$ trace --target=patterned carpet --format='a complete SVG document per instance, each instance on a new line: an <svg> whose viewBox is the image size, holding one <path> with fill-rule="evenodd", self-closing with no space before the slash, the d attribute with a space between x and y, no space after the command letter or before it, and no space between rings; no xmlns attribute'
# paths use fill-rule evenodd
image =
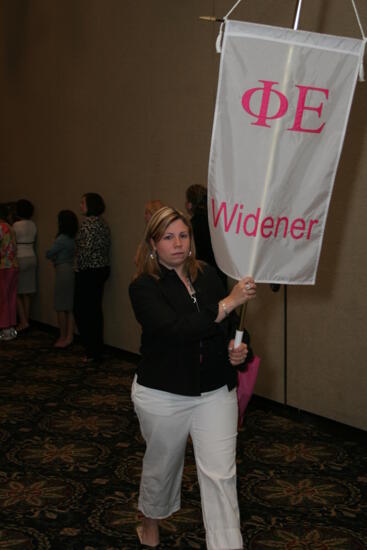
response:
<svg viewBox="0 0 367 550"><path fill-rule="evenodd" d="M29 333L13 341L0 343L0 439L2 452L0 458L0 549L128 550L138 548L134 527L137 521L136 504L141 463L144 447L129 397L135 357L112 349L107 350L104 362L99 366L80 365L81 348L75 344L70 350L58 351L53 349L54 334L38 326ZM238 442L238 485L245 549L324 550L363 550L367 548L367 447L365 434L253 397ZM162 523L160 549L205 549L199 495L192 450L188 444L183 486L183 505L181 511Z"/></svg>

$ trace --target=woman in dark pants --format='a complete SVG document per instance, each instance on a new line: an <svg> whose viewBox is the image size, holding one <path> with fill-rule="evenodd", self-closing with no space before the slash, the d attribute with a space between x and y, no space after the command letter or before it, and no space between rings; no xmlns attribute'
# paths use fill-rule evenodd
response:
<svg viewBox="0 0 367 550"><path fill-rule="evenodd" d="M81 361L85 362L98 361L101 357L103 346L103 319L102 304L104 284L108 277L110 272L109 254L110 250L110 230L105 220L101 217L105 209L105 205L101 196L95 193L87 193L82 197L80 205L81 211L85 217L81 224L76 237L76 264L74 310L75 319L86 354Z"/></svg>

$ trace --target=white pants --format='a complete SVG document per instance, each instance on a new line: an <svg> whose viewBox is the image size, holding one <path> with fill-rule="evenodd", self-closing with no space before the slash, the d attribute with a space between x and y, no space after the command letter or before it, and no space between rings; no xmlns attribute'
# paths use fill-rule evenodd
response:
<svg viewBox="0 0 367 550"><path fill-rule="evenodd" d="M203 519L206 532L206 541L208 550L222 550L239 549L243 547L240 525L236 485L236 448L238 407L235 389L230 392L226 386L214 391L193 397L181 396L148 388L138 384L135 377L132 388L132 398L139 421L142 435L146 443L146 450L143 462L138 508L146 517L158 519L168 517L180 508L181 496L181 484L187 438L190 433L193 444L201 496Z"/></svg>

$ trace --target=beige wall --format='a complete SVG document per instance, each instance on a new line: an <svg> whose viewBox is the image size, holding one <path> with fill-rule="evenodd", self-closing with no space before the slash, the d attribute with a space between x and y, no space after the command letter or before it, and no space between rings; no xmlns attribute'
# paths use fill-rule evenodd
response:
<svg viewBox="0 0 367 550"><path fill-rule="evenodd" d="M214 46L218 26L199 21L198 15L224 15L235 0L4 0L0 4L0 18L2 25L0 55L0 141L0 202L26 197L34 202L39 233L39 292L34 302L34 316L45 323L56 324L52 305L53 271L43 254L55 235L57 212L64 207L78 211L80 196L87 191L96 191L104 196L107 205L106 218L113 229L112 275L107 285L105 298L106 342L134 352L138 350L139 334L128 300L127 289L133 270L133 256L143 229L143 204L154 197L183 208L185 187L196 182L206 182L208 157L219 61ZM288 288L288 404L367 429L367 412L364 404L367 382L364 366L366 353L366 261L364 254L367 153L366 126L367 84L359 83L357 89L347 136L335 187L316 287ZM256 390L259 394L284 403L284 326L283 289L274 295L267 285L262 285L257 303L250 306L247 317L257 353L262 356L262 366ZM358 29L350 3L343 0L308 0L303 7L300 28L359 37ZM292 0L253 0L244 2L233 13L234 18L291 27L296 2ZM363 24L367 27L367 5L359 1Z"/></svg>

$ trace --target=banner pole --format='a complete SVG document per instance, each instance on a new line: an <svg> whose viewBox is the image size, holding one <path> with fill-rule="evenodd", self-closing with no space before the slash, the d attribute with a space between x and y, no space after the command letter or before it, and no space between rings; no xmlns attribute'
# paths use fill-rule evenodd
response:
<svg viewBox="0 0 367 550"><path fill-rule="evenodd" d="M236 331L234 347L238 347L242 341L243 333L245 326L245 320L247 309L247 303L242 305L241 312L239 327ZM268 171L266 180L265 191L263 195L262 204L265 203L265 198L267 193L268 183L270 180L270 174L272 171L275 152L275 148L278 140L279 131L280 130L276 131L274 136L273 145L270 157L270 161L268 167ZM302 4L302 0L297 0L293 23L293 31L298 29L301 10ZM254 266L257 248L257 243L255 239L254 253L253 252L250 264L251 268L249 273L252 274L254 270ZM292 47L289 54L288 61L286 65L286 69L288 68L290 60L292 56L293 51L293 47ZM283 83L285 85L288 80L287 69Z"/></svg>
<svg viewBox="0 0 367 550"><path fill-rule="evenodd" d="M298 28L299 23L300 15L302 4L302 0L298 0L296 8L295 13L293 24L293 30L297 30Z"/></svg>
<svg viewBox="0 0 367 550"><path fill-rule="evenodd" d="M242 305L241 312L240 322L239 327L239 331L243 332L244 330L245 320L247 309L247 303L248 305L247 301L246 303Z"/></svg>

